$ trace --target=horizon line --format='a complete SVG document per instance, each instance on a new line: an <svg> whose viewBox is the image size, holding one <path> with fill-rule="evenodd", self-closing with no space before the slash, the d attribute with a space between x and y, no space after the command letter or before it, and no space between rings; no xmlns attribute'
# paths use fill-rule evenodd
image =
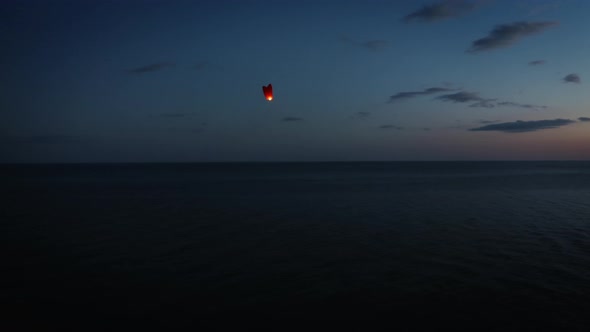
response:
<svg viewBox="0 0 590 332"><path fill-rule="evenodd" d="M100 164L108 165L121 164L276 164L297 163L301 164L322 163L451 163L488 162L492 163L497 162L590 162L590 159L527 159L519 160L515 159L499 160L482 159L480 160L345 160L307 161L109 161L87 162L0 162L0 166L44 165L77 165Z"/></svg>

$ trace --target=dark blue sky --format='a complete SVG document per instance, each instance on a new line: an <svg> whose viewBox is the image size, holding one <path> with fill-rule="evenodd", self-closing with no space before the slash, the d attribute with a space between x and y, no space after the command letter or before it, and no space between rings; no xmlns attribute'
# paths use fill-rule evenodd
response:
<svg viewBox="0 0 590 332"><path fill-rule="evenodd" d="M1 162L282 161L338 160L405 160L590 159L590 99L585 78L590 77L589 2L580 0L514 1L506 0L456 1L302 1L278 0L256 1L21 1L4 1L0 6L2 51L0 59ZM272 82L276 99L267 103L260 87Z"/></svg>

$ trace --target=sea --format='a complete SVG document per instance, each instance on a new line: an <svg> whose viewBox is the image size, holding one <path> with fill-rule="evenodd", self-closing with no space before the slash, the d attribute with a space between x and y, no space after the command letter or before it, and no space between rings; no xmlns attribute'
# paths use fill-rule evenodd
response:
<svg viewBox="0 0 590 332"><path fill-rule="evenodd" d="M457 329L509 331L588 331L590 324L590 162L580 161L523 162L336 162L314 163L169 163L0 165L0 195L1 303L0 326L12 326L7 332L33 327L82 331L97 328L101 330L185 329L214 330L292 330L425 331Z"/></svg>

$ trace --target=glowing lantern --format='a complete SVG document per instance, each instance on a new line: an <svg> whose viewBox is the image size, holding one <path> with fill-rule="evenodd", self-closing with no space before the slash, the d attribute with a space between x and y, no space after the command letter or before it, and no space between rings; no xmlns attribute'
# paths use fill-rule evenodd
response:
<svg viewBox="0 0 590 332"><path fill-rule="evenodd" d="M262 88L264 95L266 99L266 100L271 101L273 100L273 97L272 84L268 84L268 86L263 86Z"/></svg>

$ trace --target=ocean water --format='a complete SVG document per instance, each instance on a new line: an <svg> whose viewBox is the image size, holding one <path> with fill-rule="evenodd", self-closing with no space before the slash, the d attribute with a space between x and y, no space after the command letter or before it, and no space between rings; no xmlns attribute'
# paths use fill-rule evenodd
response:
<svg viewBox="0 0 590 332"><path fill-rule="evenodd" d="M207 325L207 330L222 329L229 323L238 323L245 329L268 327L281 331L302 324L310 329L317 321L360 331L451 328L472 328L476 330L523 330L586 331L590 323L590 162L380 162L372 163L270 163L1 165L0 239L3 277L0 299L11 309L5 310L5 322L80 330L90 327L157 327L163 330Z"/></svg>

